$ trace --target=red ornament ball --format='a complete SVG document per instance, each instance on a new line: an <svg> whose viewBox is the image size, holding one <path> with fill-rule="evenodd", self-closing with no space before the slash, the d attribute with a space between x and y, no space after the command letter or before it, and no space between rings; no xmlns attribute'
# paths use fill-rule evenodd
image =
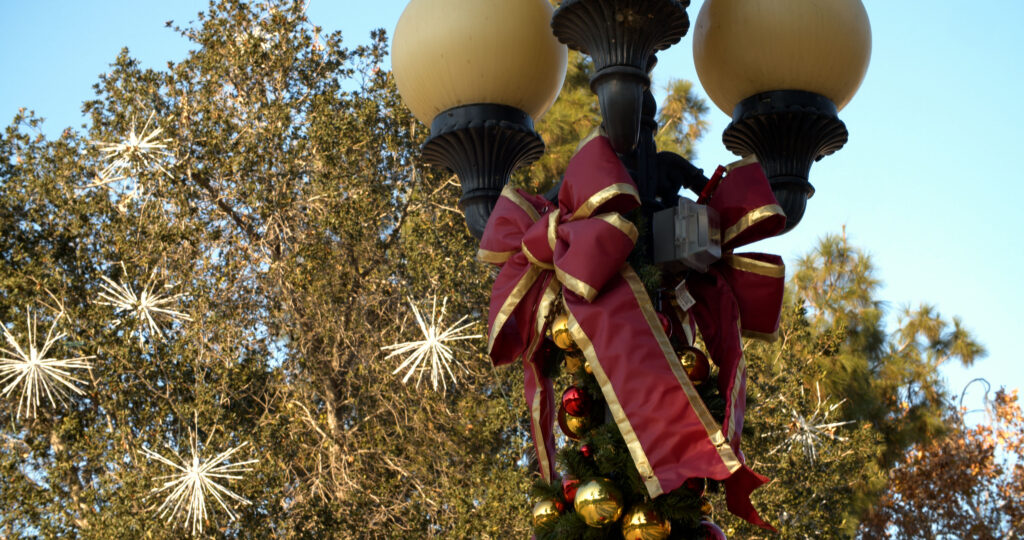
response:
<svg viewBox="0 0 1024 540"><path fill-rule="evenodd" d="M570 476L564 476L562 479L562 485L563 493L566 503L572 505L574 502L575 496L580 483L579 479L574 478Z"/></svg>
<svg viewBox="0 0 1024 540"><path fill-rule="evenodd" d="M689 479L684 482L684 486L688 489L693 492L696 497L701 497L704 493L706 489L706 479L697 477L694 477Z"/></svg>
<svg viewBox="0 0 1024 540"><path fill-rule="evenodd" d="M578 387L573 386L568 388L562 395L561 400L562 406L567 414L578 417L587 416L590 411L591 400L586 391Z"/></svg>
<svg viewBox="0 0 1024 540"><path fill-rule="evenodd" d="M708 521L701 521L700 524L704 530L705 534L705 540L728 540L728 539L724 532L715 523Z"/></svg>
<svg viewBox="0 0 1024 540"><path fill-rule="evenodd" d="M589 444L583 444L580 448L580 452L584 457L589 458L593 456L593 447Z"/></svg>
<svg viewBox="0 0 1024 540"><path fill-rule="evenodd" d="M672 333L672 328L671 321L669 317L659 312L657 315L662 328L666 335L666 336L671 337Z"/></svg>

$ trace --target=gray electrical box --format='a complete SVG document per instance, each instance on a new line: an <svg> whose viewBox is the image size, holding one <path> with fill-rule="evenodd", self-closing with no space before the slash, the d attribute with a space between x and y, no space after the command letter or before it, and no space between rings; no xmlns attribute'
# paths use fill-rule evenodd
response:
<svg viewBox="0 0 1024 540"><path fill-rule="evenodd" d="M677 207L656 212L653 218L654 262L668 266L681 265L705 273L709 266L721 258L721 236L718 213L712 208L681 197Z"/></svg>

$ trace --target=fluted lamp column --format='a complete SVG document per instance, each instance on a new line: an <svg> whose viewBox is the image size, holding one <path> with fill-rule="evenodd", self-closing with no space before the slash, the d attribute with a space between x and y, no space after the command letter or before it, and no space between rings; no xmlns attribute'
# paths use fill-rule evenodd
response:
<svg viewBox="0 0 1024 540"><path fill-rule="evenodd" d="M555 39L549 25L553 9L547 0L410 0L395 29L392 48L392 65L399 91L406 105L420 121L431 126L431 136L423 146L423 159L430 164L450 169L459 177L463 192L460 203L471 233L480 239L494 204L513 171L540 158L545 148L533 125L554 102L564 81L568 50Z"/></svg>
<svg viewBox="0 0 1024 540"><path fill-rule="evenodd" d="M808 198L815 192L808 179L811 163L844 147L849 133L837 114L851 99L861 84L868 66L871 46L871 32L867 14L860 0L705 0L696 20L693 43L695 64L702 86L714 103L733 119L722 137L726 147L738 155L756 154L787 217L786 232L798 224L803 216Z"/></svg>

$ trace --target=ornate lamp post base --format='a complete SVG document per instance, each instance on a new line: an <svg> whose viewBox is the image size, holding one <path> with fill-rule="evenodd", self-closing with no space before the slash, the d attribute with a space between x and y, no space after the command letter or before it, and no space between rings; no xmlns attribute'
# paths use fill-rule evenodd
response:
<svg viewBox="0 0 1024 540"><path fill-rule="evenodd" d="M832 101L821 95L804 91L784 90L757 94L738 103L734 111L732 121L723 134L723 142L728 149L738 155L756 154L763 167L778 201L788 217L784 233L796 226L803 216L807 201L814 193L814 189L807 179L812 163L841 149L848 140L848 132L844 123L838 119L836 107Z"/></svg>
<svg viewBox="0 0 1024 540"><path fill-rule="evenodd" d="M459 202L471 233L477 238L481 238L491 210L513 171L522 166L528 165L540 158L544 151L544 142L534 130L532 118L523 111L509 106L493 104L472 104L448 109L435 117L431 125L431 136L424 145L422 151L423 160L430 164L447 168L459 177L464 192Z"/></svg>

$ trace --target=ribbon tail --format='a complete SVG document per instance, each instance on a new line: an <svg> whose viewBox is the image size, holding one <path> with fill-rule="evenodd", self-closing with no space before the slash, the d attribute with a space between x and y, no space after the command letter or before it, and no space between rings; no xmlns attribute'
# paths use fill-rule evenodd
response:
<svg viewBox="0 0 1024 540"><path fill-rule="evenodd" d="M614 419L650 496L654 497L675 490L691 477L703 477L724 480L743 467L697 393L662 329L650 300L635 272L627 266L621 274L607 284L595 302L589 303L569 292L564 293L566 306L571 316L570 330L590 364Z"/></svg>
<svg viewBox="0 0 1024 540"><path fill-rule="evenodd" d="M776 532L778 531L762 518L754 508L750 500L751 493L760 486L771 481L767 478L755 472L745 465L734 473L724 481L728 510L733 514L757 526Z"/></svg>
<svg viewBox="0 0 1024 540"><path fill-rule="evenodd" d="M721 395L727 400L723 428L734 451L738 453L745 413L747 369L742 349L739 305L733 292L726 281L719 276L716 268L712 268L708 273L693 277L687 281L687 289L697 302L691 309L712 359L719 367L718 385Z"/></svg>
<svg viewBox="0 0 1024 540"><path fill-rule="evenodd" d="M555 443L553 429L554 419L554 393L552 381L542 375L540 363L544 360L542 351L533 361L524 362L525 377L524 382L525 399L530 411L531 433L533 439L540 472L543 479L547 482L552 482L556 476L555 469Z"/></svg>

